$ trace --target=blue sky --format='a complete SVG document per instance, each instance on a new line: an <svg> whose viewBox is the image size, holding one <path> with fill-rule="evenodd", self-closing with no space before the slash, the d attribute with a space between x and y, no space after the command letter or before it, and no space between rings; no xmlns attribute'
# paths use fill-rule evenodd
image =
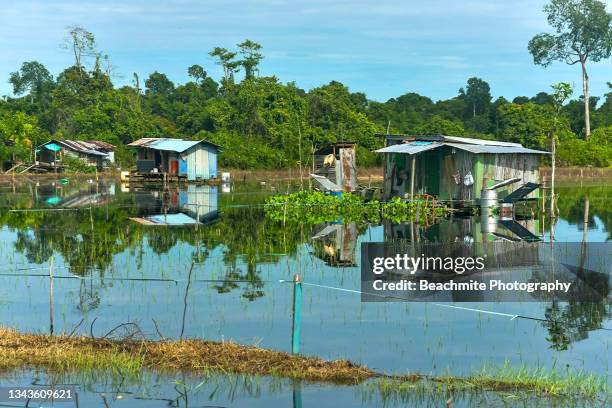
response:
<svg viewBox="0 0 612 408"><path fill-rule="evenodd" d="M166 73L172 81L179 83L187 81L187 66L198 63L212 76L219 79L221 70L207 54L215 45L230 48L247 37L262 44L265 57L260 70L262 75L276 75L283 82L295 81L302 88L309 89L337 79L354 91L365 92L369 98L381 101L409 92L417 92L437 100L455 96L470 76L479 76L490 83L494 97L501 96L533 95L555 82L566 81L576 85L575 98L581 93L580 67L557 63L546 69L534 66L526 47L530 38L537 33L549 30L542 10L545 0L386 0L375 1L353 0L267 0L173 1L151 0L95 1L90 0L54 1L0 1L4 3L0 17L0 95L10 94L9 73L18 69L22 62L37 59L55 75L72 63L71 55L58 47L66 34L66 26L80 23L95 34L99 48L110 56L116 72L115 84L130 83L134 71L144 78L155 70ZM600 96L607 91L606 81L612 81L612 60L589 65L592 95ZM606 0L608 10L612 10L612 0Z"/></svg>

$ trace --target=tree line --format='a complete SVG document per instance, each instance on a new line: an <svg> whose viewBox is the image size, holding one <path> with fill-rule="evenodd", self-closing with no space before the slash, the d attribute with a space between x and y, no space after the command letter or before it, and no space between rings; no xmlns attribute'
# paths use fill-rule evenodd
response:
<svg viewBox="0 0 612 408"><path fill-rule="evenodd" d="M473 77L452 98L435 101L428 97L411 92L384 102L370 100L363 92L352 92L342 83L334 81L307 91L292 82L282 83L274 76L260 76L258 67L264 57L261 45L247 38L233 49L217 47L208 53L222 69L222 78L214 79L199 63L186 68L190 80L183 84L175 84L162 72L151 72L143 82L136 72L130 85L113 86L114 68L110 57L99 50L93 33L80 26L69 27L62 47L72 54L72 64L55 77L38 61L26 61L8 78L14 93L0 102L0 158L6 167L17 161L33 160L35 146L51 138L101 140L117 145L116 157L122 167L133 165L133 153L124 145L142 137L171 137L209 140L222 146L221 166L236 168L284 168L310 164L312 150L334 141L354 141L358 143L358 160L361 166L379 165L381 158L371 152L383 144L380 133L441 134L518 142L530 148L549 150L552 131L558 138L558 165L612 166L612 83L608 82L609 92L600 96L589 95L587 64L609 58L612 50L612 15L606 11L604 4L596 0L553 0L545 9L554 34L537 34L527 46L536 64L547 66L556 61L580 65L583 82L583 95L576 95L556 111L553 93L544 89L534 96L518 96L511 100L500 97L493 99L489 85L484 79Z"/></svg>

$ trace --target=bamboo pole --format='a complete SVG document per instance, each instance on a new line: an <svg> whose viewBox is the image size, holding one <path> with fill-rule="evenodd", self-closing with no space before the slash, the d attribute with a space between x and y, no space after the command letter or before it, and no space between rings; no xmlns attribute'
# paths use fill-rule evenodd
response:
<svg viewBox="0 0 612 408"><path fill-rule="evenodd" d="M54 288L53 265L53 256L50 257L49 266L50 291L49 319L50 317L50 335L53 335L54 331L54 321L53 317L54 313L53 311L54 297Z"/></svg>
<svg viewBox="0 0 612 408"><path fill-rule="evenodd" d="M416 160L416 156L414 153L412 156L411 168L411 172L410 193L410 200L413 201L414 199L414 192L415 178Z"/></svg>
<svg viewBox="0 0 612 408"><path fill-rule="evenodd" d="M186 286L184 298L184 306L183 310L181 327L180 336L180 340L184 340L183 339L185 328L186 317L188 301L189 289L190 289L192 272L196 261L192 261L190 269L189 269L187 285Z"/></svg>

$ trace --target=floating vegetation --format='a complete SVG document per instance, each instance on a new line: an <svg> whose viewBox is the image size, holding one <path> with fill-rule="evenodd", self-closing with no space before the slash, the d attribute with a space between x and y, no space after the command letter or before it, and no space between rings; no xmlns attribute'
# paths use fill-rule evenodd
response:
<svg viewBox="0 0 612 408"><path fill-rule="evenodd" d="M608 398L608 388L606 378L569 370L563 372L541 369L531 370L527 368L513 369L507 364L498 369L484 369L468 377L441 376L437 377L417 374L392 376L377 372L346 360L327 361L319 358L291 354L228 342L217 342L201 340L164 341L61 336L51 336L39 334L22 334L12 330L0 328L0 371L29 367L43 368L57 374L69 373L108 372L127 377L137 376L143 368L163 373L186 372L209 374L214 372L283 378L339 384L364 384L365 389L374 389L385 399L401 399L403 394L428 389L433 392L491 391L534 393L553 397L578 396L585 398Z"/></svg>
<svg viewBox="0 0 612 408"><path fill-rule="evenodd" d="M291 194L274 196L267 199L265 206L266 215L271 218L285 222L295 222L316 224L324 222L341 220L347 222L379 222L383 219L389 220L396 223L406 221L418 221L426 223L427 221L445 214L447 209L438 205L432 200L424 200L404 201L397 197L387 202L381 202L374 200L366 202L363 198L357 195L346 193L342 196L329 195L315 191L301 191Z"/></svg>

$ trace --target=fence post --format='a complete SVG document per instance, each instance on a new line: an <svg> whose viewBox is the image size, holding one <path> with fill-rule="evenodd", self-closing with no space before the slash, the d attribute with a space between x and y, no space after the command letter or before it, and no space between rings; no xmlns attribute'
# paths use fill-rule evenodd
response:
<svg viewBox="0 0 612 408"><path fill-rule="evenodd" d="M49 281L50 285L49 298L49 307L50 329L50 335L52 336L54 333L54 318L53 320L54 314L53 310L54 300L54 287L53 264L53 255L51 255L49 262Z"/></svg>
<svg viewBox="0 0 612 408"><path fill-rule="evenodd" d="M296 274L294 277L293 295L292 332L292 354L299 354L300 329L301 309L301 303L302 283L299 274Z"/></svg>

